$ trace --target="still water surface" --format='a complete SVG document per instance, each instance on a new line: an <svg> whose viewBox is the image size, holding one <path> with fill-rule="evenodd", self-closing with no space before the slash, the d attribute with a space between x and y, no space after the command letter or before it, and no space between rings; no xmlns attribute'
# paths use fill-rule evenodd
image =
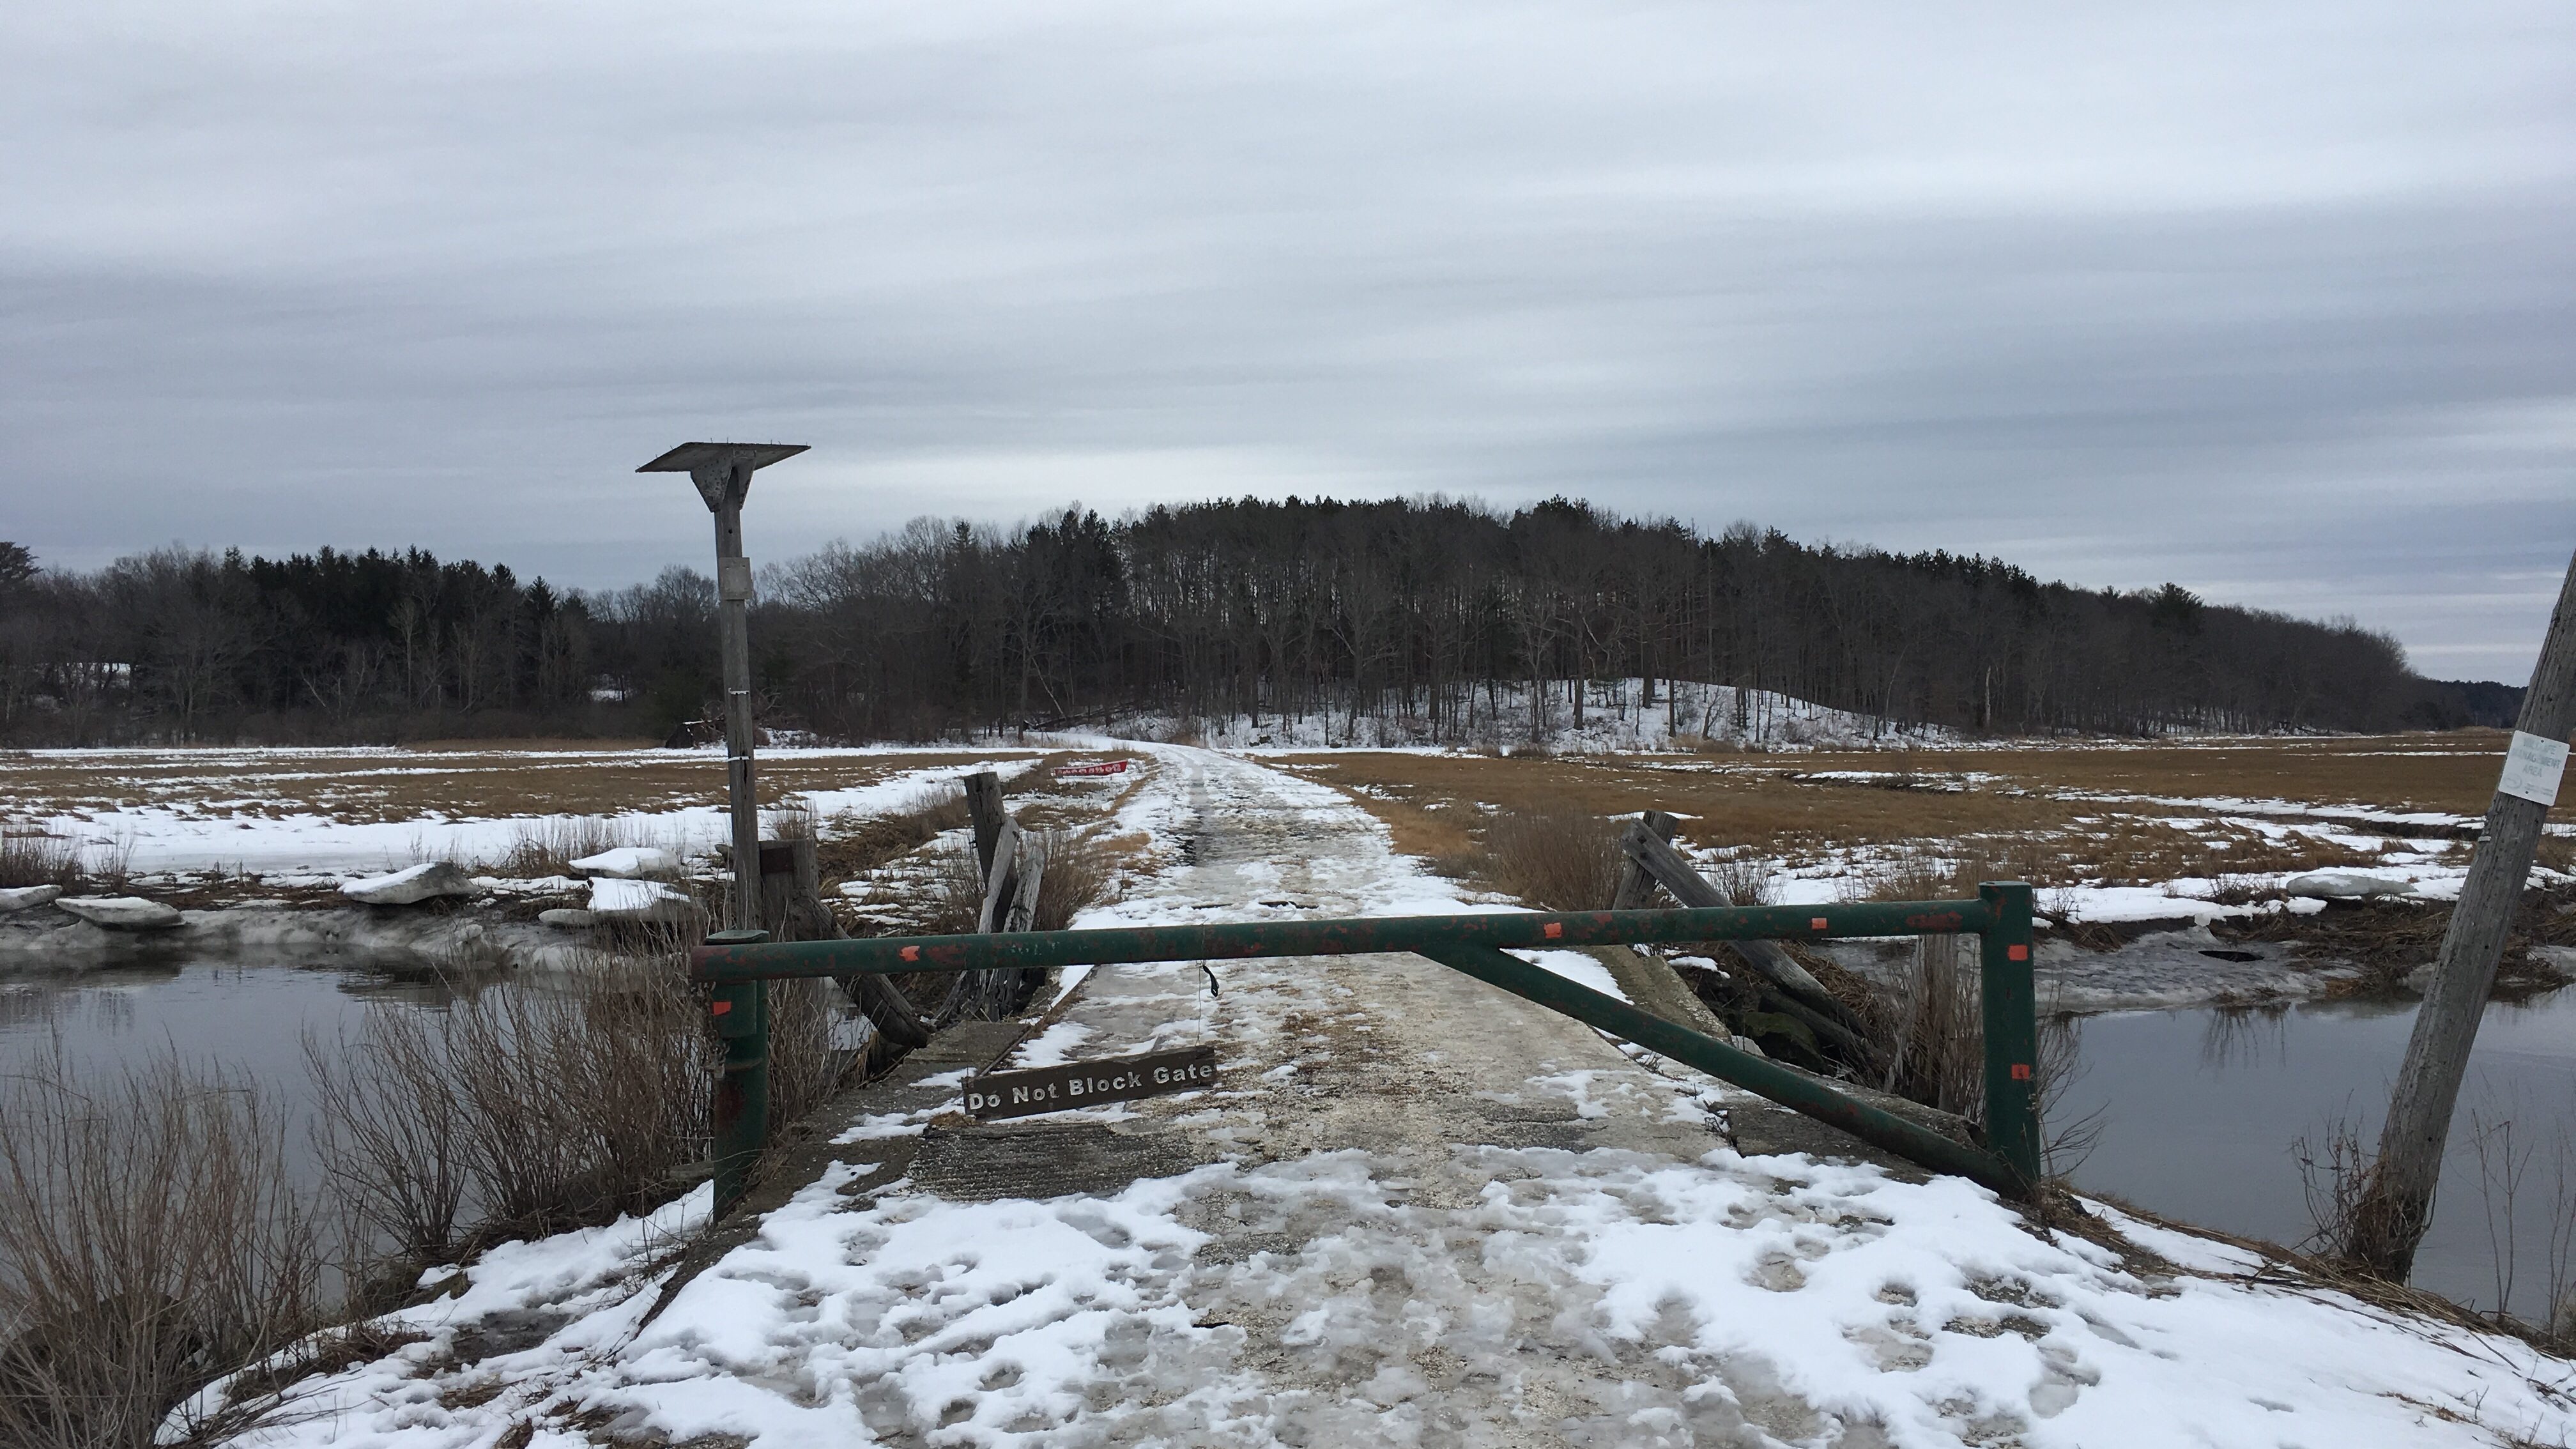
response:
<svg viewBox="0 0 2576 1449"><path fill-rule="evenodd" d="M2311 1231L2294 1145L2302 1136L2317 1143L2334 1119L2350 1120L2372 1149L2417 1008L2408 1002L2321 1003L2257 1010L2203 1008L2097 1016L2081 1024L2082 1075L2067 1094L2069 1113L2101 1112L2104 1129L2096 1149L2074 1173L2079 1186L2117 1195L2174 1218L2294 1245ZM2490 1004L2485 1014L2453 1127L2431 1232L2418 1257L2415 1284L2490 1309L2498 1299L2489 1226L2490 1195L2482 1194L2471 1123L2513 1120L2515 1143L2536 1148L2515 1202L2513 1312L2539 1317L2548 1277L2549 1227L2564 1134L2576 1133L2576 987L2520 1004ZM2565 1161L2568 1188L2576 1191L2576 1157ZM2504 1195L2491 1195L2501 1235Z"/></svg>
<svg viewBox="0 0 2576 1449"><path fill-rule="evenodd" d="M270 1089L284 1113L287 1159L300 1177L315 1171L308 1133L312 1092L303 1046L308 1033L326 1046L355 1036L371 1004L433 1009L484 983L469 978L451 983L418 962L351 959L263 965L188 959L111 967L69 974L0 978L0 1076L15 1075L46 1064L57 1048L75 1073L142 1065L173 1051L190 1066L218 1065Z"/></svg>

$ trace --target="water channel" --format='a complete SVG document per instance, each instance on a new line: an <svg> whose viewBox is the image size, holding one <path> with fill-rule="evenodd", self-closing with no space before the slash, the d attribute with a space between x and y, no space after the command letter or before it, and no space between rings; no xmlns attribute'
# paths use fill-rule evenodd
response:
<svg viewBox="0 0 2576 1449"><path fill-rule="evenodd" d="M278 965L186 958L128 963L79 972L0 976L0 1078L43 1068L57 1050L75 1075L142 1065L170 1052L192 1067L216 1066L243 1075L272 1093L283 1114L286 1161L299 1178L318 1171L309 1137L312 1095L305 1055L307 1035L326 1046L355 1035L371 1005L436 1009L482 981L449 980L415 958L372 959L359 956Z"/></svg>
<svg viewBox="0 0 2576 1449"><path fill-rule="evenodd" d="M2343 1002L2255 1010L2199 1008L2097 1015L2081 1022L2082 1073L2067 1092L2067 1114L2101 1113L2101 1139L2075 1173L2079 1186L2119 1196L2172 1218L2291 1244L2308 1233L2306 1199L2292 1146L2344 1118L2371 1144L2415 1014L2413 1002ZM302 1125L310 1098L301 1042L309 1031L325 1041L354 1033L372 1003L435 1009L475 983L451 984L420 964L356 958L273 964L184 959L62 975L0 976L0 1075L24 1070L58 1043L74 1065L117 1065L173 1048L183 1060L236 1066L276 1091L290 1115L289 1157L310 1170ZM2535 1317L2546 1297L2554 1174L2561 1135L2576 1131L2576 987L2525 1003L2489 1006L2456 1123L2433 1228L2417 1265L2417 1284L2484 1307L2497 1300L2488 1209L2470 1124L2514 1119L2517 1140L2537 1148L2515 1204L2515 1311ZM2567 1183L2576 1191L2576 1159L2568 1160Z"/></svg>
<svg viewBox="0 0 2576 1449"><path fill-rule="evenodd" d="M2067 1114L2101 1113L2102 1136L2074 1175L2079 1187L2117 1195L2168 1217L2292 1245L2311 1231L2295 1143L2320 1141L2334 1120L2348 1120L2372 1149L2417 1008L2405 1002L2323 1002L2262 1009L2195 1008L2095 1016L2081 1022L2081 1075L2067 1093ZM2536 1319L2544 1310L2557 1167L2566 1135L2576 1134L2576 987L2519 1003L2492 1003L2486 1010L2454 1120L2432 1226L2411 1281L2456 1300L2491 1309L2498 1299L2488 1210L2503 1233L2504 1194L2483 1192L2472 1124L2512 1121L2516 1149L2534 1148L2513 1207L2513 1312ZM2576 1154L2565 1159L2567 1187L2576 1193Z"/></svg>

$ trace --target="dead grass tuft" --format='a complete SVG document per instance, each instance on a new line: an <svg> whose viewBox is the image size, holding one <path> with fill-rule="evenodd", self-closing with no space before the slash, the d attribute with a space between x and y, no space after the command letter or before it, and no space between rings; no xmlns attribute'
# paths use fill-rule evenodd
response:
<svg viewBox="0 0 2576 1449"><path fill-rule="evenodd" d="M1555 808L1503 814L1488 821L1483 838L1491 877L1498 887L1528 903L1562 911L1607 909L1617 888L1621 859L1614 827L1604 819L1571 809Z"/></svg>
<svg viewBox="0 0 2576 1449"><path fill-rule="evenodd" d="M1772 904L1776 897L1778 877L1767 862L1750 853L1739 852L1716 859L1702 866L1700 872L1723 892L1727 900L1738 906L1759 906Z"/></svg>
<svg viewBox="0 0 2576 1449"><path fill-rule="evenodd" d="M762 838L782 841L817 838L816 815L810 800L801 795L787 795L762 812Z"/></svg>
<svg viewBox="0 0 2576 1449"><path fill-rule="evenodd" d="M82 876L80 854L75 842L50 834L35 826L0 821L0 888L10 888L55 885L70 891L78 886Z"/></svg>
<svg viewBox="0 0 2576 1449"><path fill-rule="evenodd" d="M1031 929L1042 931L1067 929L1072 919L1081 912L1110 898L1120 878L1119 856L1114 844L1097 831L1071 831L1056 829L1044 831L1045 861Z"/></svg>

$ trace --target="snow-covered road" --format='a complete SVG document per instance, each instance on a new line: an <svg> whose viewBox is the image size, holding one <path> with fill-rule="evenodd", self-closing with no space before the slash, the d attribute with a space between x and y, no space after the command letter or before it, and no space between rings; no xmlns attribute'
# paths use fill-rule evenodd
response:
<svg viewBox="0 0 2576 1449"><path fill-rule="evenodd" d="M1219 995L1196 964L1101 970L1019 1054L1025 1063L1213 1040L1225 1066L1219 1089L1000 1127L948 1123L913 1175L881 1182L884 1143L921 1131L920 1118L867 1118L847 1134L848 1156L642 1322L662 1283L661 1254L704 1197L658 1218L491 1253L457 1295L405 1313L425 1342L298 1391L298 1416L245 1442L478 1449L507 1435L532 1449L593 1443L1031 1445L2437 1445L2569 1440L2569 1367L2510 1342L2394 1318L2327 1294L2245 1282L2245 1255L2139 1225L2133 1236L2186 1272L2029 1228L1983 1190L1953 1179L1909 1184L1865 1164L1739 1155L1724 1136L1725 1092L1413 957L1355 957L1222 965ZM1333 791L1222 753L1159 746L1130 812L1174 863L1086 925L1461 910L1453 888L1392 853L1381 827ZM1050 1197L1043 1162L1112 1139L1158 1174ZM995 1174L1032 1161L1026 1196L996 1196ZM1589 957L1547 963L1607 979Z"/></svg>

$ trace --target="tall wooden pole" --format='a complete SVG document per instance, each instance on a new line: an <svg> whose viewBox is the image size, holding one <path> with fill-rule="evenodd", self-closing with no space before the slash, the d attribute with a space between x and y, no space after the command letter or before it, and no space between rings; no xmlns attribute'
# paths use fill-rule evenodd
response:
<svg viewBox="0 0 2576 1449"><path fill-rule="evenodd" d="M638 468L638 473L687 472L714 519L718 572L722 682L725 695L729 790L734 842L733 927L741 931L760 928L759 833L753 774L754 743L749 674L747 611L752 591L752 570L742 547L741 511L755 471L808 450L804 444L685 442Z"/></svg>
<svg viewBox="0 0 2576 1449"><path fill-rule="evenodd" d="M754 728L749 676L747 610L751 594L751 568L743 547L740 515L753 469L738 459L725 467L720 478L696 480L713 502L718 573L722 667L725 708L728 781L732 819L734 880L732 926L737 929L760 929L759 825L754 785Z"/></svg>
<svg viewBox="0 0 2576 1449"><path fill-rule="evenodd" d="M2395 1086L2372 1176L2342 1245L2343 1257L2390 1280L2405 1281L2429 1221L2432 1201L2460 1083L2565 758L2571 728L2576 728L2576 562L2572 560L2519 716L2502 781L2494 795Z"/></svg>

